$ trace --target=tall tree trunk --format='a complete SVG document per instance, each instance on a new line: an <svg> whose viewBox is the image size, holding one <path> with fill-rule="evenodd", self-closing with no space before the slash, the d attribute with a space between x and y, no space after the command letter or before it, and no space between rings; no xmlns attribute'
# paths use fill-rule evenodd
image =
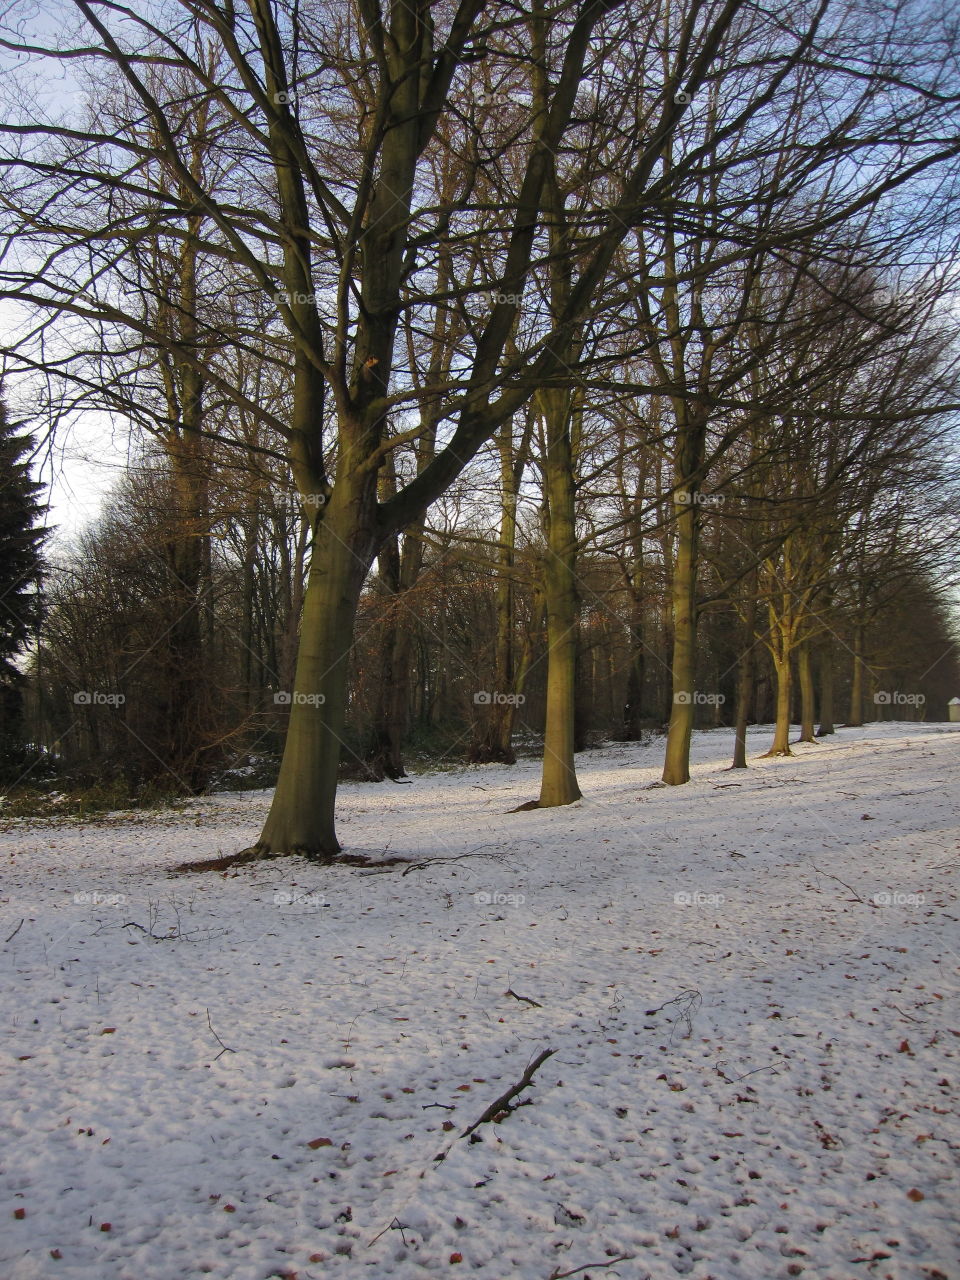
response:
<svg viewBox="0 0 960 1280"><path fill-rule="evenodd" d="M629 665L623 717L623 738L627 741L637 741L641 740L647 713L645 702L646 667L646 644L645 593L642 530L636 522L633 528L633 562L628 584L631 609L629 633Z"/></svg>
<svg viewBox="0 0 960 1280"><path fill-rule="evenodd" d="M834 717L834 648L832 635L828 634L824 640L820 650L819 661L820 693L820 722L817 734L818 738L828 736L835 732Z"/></svg>
<svg viewBox="0 0 960 1280"><path fill-rule="evenodd" d="M789 737L791 721L790 717L792 696L792 674L789 648L784 645L781 653L774 656L774 664L776 676L776 719L774 740L767 756L792 756Z"/></svg>
<svg viewBox="0 0 960 1280"><path fill-rule="evenodd" d="M375 678L376 693L373 704L373 712L367 740L363 753L363 764L359 773L363 780L381 781L390 775L390 716L389 705L394 675L393 659L396 646L397 633L396 624L396 593L392 588L384 603L385 616L376 633L379 656Z"/></svg>
<svg viewBox="0 0 960 1280"><path fill-rule="evenodd" d="M813 673L809 641L804 641L800 646L798 652L798 673L801 697L801 729L799 741L814 743L815 714Z"/></svg>
<svg viewBox="0 0 960 1280"><path fill-rule="evenodd" d="M396 708L394 700L394 685L399 673L395 665L400 629L399 545L397 538L390 538L380 552L379 559L380 581L384 589L382 621L376 632L379 661L376 672L376 694L368 739L363 754L362 777L379 782L386 777L396 778L403 774L400 739L402 732L396 722Z"/></svg>
<svg viewBox="0 0 960 1280"><path fill-rule="evenodd" d="M162 439L172 478L172 500L165 552L170 584L168 606L171 623L161 641L165 670L158 762L188 791L201 791L208 775L211 690L207 661L211 647L205 643L201 612L209 586L209 479L203 437L205 379L201 369L189 362L164 354L159 364L170 426ZM174 278L165 284L175 298L162 297L158 307L180 342L189 348L197 343L197 258L203 219L198 215L191 217ZM194 167L200 162L200 154L194 141Z"/></svg>
<svg viewBox="0 0 960 1280"><path fill-rule="evenodd" d="M633 618L631 622L629 634L629 663L627 684L624 707L623 740L628 741L641 741L643 734L644 722L647 718L645 713L644 694L646 675L646 652L643 620L637 621L637 615L642 612L642 606L635 600L633 606Z"/></svg>
<svg viewBox="0 0 960 1280"><path fill-rule="evenodd" d="M757 571L753 570L746 583L748 592L743 629L742 646L738 662L734 754L731 768L746 768L746 742L750 705L753 695L753 681L755 660L756 626L758 608L757 595Z"/></svg>
<svg viewBox="0 0 960 1280"><path fill-rule="evenodd" d="M257 552L256 538L259 521L259 494L253 509L242 521L243 545L241 560L242 581L240 676L244 709L248 714L259 702L258 692L261 685L258 670L257 695L253 686L253 664L255 652L254 617L254 599L256 584L255 568Z"/></svg>
<svg viewBox="0 0 960 1280"><path fill-rule="evenodd" d="M689 781L689 757L694 717L696 637L697 516L694 493L681 486L675 494L676 526L676 542L672 582L672 621L673 641L672 664L672 703L662 780L669 785L680 785Z"/></svg>
<svg viewBox="0 0 960 1280"><path fill-rule="evenodd" d="M848 724L853 727L861 727L863 723L864 669L863 654L864 639L865 639L863 624L857 624L854 635L854 642L853 663Z"/></svg>
<svg viewBox="0 0 960 1280"><path fill-rule="evenodd" d="M211 690L207 664L208 646L204 645L201 612L207 593L204 547L209 538L206 463L199 433L202 383L191 369L183 373L184 399L182 430L167 444L175 494L174 527L166 549L171 585L169 604L171 622L163 642L167 673L164 703L162 761L167 770L191 792L201 790L207 780L211 700Z"/></svg>
<svg viewBox="0 0 960 1280"><path fill-rule="evenodd" d="M397 535L389 538L379 554L380 578L388 592L381 645L382 661L378 677L378 693L369 745L364 758L373 778L398 780L407 777L403 761L403 746L409 724L411 679L414 639L413 629L414 621L407 599L417 584L423 564L423 521L418 521L405 531L401 549Z"/></svg>
<svg viewBox="0 0 960 1280"><path fill-rule="evenodd" d="M596 652L595 647L584 648L583 636L578 627L575 673L574 740L574 752L581 752L587 748L589 731L594 722L593 714L596 706L597 688L595 676Z"/></svg>
<svg viewBox="0 0 960 1280"><path fill-rule="evenodd" d="M544 751L539 807L552 807L571 803L582 797L576 777L574 753L575 737L576 671L579 602L576 584L575 492L570 431L570 395L553 390L540 393L544 411L547 455L544 470L548 517L548 533L544 572L544 596L547 621L548 655Z"/></svg>
<svg viewBox="0 0 960 1280"><path fill-rule="evenodd" d="M330 861L341 848L335 832L335 799L346 708L349 655L361 589L377 548L372 520L359 517L360 496L348 493L349 480L341 480L316 527L312 560L304 601L301 637L285 747L273 803L256 848L259 853L296 853L318 861Z"/></svg>
<svg viewBox="0 0 960 1280"><path fill-rule="evenodd" d="M384 768L387 777L396 780L407 777L403 757L403 746L408 730L413 643L412 620L404 607L395 624L391 660L393 679L388 693L386 723L386 752ZM404 590L399 600L405 605L408 591Z"/></svg>
<svg viewBox="0 0 960 1280"><path fill-rule="evenodd" d="M520 691L515 687L514 610L515 591L513 579L517 525L518 473L515 469L512 420L508 420L496 437L500 459L501 519L497 556L498 570L495 595L496 627L494 666L494 692L507 696L510 700L493 700L478 715L469 755L470 760L477 763L499 762L513 765L516 759L512 744L516 705L515 697Z"/></svg>

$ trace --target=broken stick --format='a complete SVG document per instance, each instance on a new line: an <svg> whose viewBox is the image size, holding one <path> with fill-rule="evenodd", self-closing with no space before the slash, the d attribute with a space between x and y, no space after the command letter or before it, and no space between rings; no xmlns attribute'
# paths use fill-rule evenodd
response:
<svg viewBox="0 0 960 1280"><path fill-rule="evenodd" d="M542 1008L542 1004L528 997L516 993L512 988L508 988L504 994L512 997L518 1001L523 1002L533 1007Z"/></svg>
<svg viewBox="0 0 960 1280"><path fill-rule="evenodd" d="M467 1137L481 1125L492 1120L506 1105L513 1098L530 1086L534 1074L545 1061L557 1051L551 1049L547 1049L537 1056L525 1070L519 1082L514 1085L495 1100L473 1124L463 1131L461 1138Z"/></svg>

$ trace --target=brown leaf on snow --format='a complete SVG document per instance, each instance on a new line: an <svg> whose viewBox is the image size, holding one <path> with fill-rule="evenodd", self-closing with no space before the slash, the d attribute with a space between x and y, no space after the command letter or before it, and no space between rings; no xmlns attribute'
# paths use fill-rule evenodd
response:
<svg viewBox="0 0 960 1280"><path fill-rule="evenodd" d="M306 1145L311 1149L315 1150L324 1147L328 1147L333 1145L332 1139L325 1137L321 1137L310 1141L308 1141Z"/></svg>
<svg viewBox="0 0 960 1280"><path fill-rule="evenodd" d="M905 1053L913 1055L913 1052L909 1044L908 1040L904 1039L901 1042L897 1051L900 1053Z"/></svg>
<svg viewBox="0 0 960 1280"><path fill-rule="evenodd" d="M914 1202L919 1202L925 1199L924 1193L916 1188L912 1188L907 1193L907 1198Z"/></svg>

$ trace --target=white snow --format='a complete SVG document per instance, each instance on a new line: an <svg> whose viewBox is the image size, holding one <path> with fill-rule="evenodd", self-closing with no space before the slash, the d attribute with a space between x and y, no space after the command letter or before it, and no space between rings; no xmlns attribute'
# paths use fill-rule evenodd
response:
<svg viewBox="0 0 960 1280"><path fill-rule="evenodd" d="M742 1280L955 1277L960 1274L953 1177L960 1142L953 1091L960 1064L960 910L960 727L889 724L844 731L785 760L752 759L749 771L728 772L730 733L697 734L691 784L658 789L662 744L614 746L578 757L584 802L554 811L507 812L537 794L538 766L472 768L415 779L413 785L344 786L339 830L350 854L414 859L416 866L315 868L295 858L217 872L171 875L177 862L236 851L253 840L269 799L263 792L205 798L183 812L3 823L0 838L3 1003L0 1275L6 1279L139 1280L458 1276L535 1280L561 1275ZM508 1117L459 1138L546 1048L554 1050ZM762 730L751 737L754 756L770 742Z"/></svg>

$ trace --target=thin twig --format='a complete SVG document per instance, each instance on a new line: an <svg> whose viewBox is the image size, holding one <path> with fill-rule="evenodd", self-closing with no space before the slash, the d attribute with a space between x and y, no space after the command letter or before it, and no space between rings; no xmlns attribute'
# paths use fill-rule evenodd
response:
<svg viewBox="0 0 960 1280"><path fill-rule="evenodd" d="M10 935L5 939L5 943L9 943L16 935L19 931L23 924L26 919L22 917L18 925Z"/></svg>
<svg viewBox="0 0 960 1280"><path fill-rule="evenodd" d="M236 1053L235 1049L231 1048L225 1044L213 1028L211 1020L209 1008L206 1009L208 1027L216 1040L222 1046L221 1051L213 1061L217 1061L226 1052Z"/></svg>
<svg viewBox="0 0 960 1280"><path fill-rule="evenodd" d="M693 1002L695 997L700 997L701 993L697 990L690 989L682 991L678 996L672 998L656 1008L645 1010L645 1016L652 1016L668 1007L681 1001L685 1000L689 1003Z"/></svg>
<svg viewBox="0 0 960 1280"><path fill-rule="evenodd" d="M715 1070L724 1082L732 1085L747 1077L757 1073L769 1070L777 1072L777 1064L769 1064L763 1067L754 1069L732 1079L728 1077L722 1069L724 1065L723 1059L715 1063Z"/></svg>
<svg viewBox="0 0 960 1280"><path fill-rule="evenodd" d="M403 878L414 871L427 869L435 866L459 862L471 857L480 855L484 850L498 847L494 842L476 848L459 855L433 859L421 862L412 862L400 873ZM486 854L487 857L495 857L491 854Z"/></svg>
<svg viewBox="0 0 960 1280"><path fill-rule="evenodd" d="M823 875L835 881L841 885L854 895L854 899L864 905L877 908L878 904L863 899L854 888L834 875L823 872L813 864L813 869L819 875Z"/></svg>
<svg viewBox="0 0 960 1280"><path fill-rule="evenodd" d="M571 1277L589 1269L604 1269L616 1265L621 1262L630 1260L636 1255L621 1255L606 1262L598 1263L589 1263L579 1267L564 1272L554 1271L548 1280L564 1280L565 1277Z"/></svg>
<svg viewBox="0 0 960 1280"><path fill-rule="evenodd" d="M896 1009L905 1019L918 1024L922 1024L922 1020L914 1018L906 1014L899 1005L893 1003L892 1007Z"/></svg>
<svg viewBox="0 0 960 1280"><path fill-rule="evenodd" d="M689 989L683 991L677 996L656 1008L644 1011L646 1016L652 1016L672 1005L677 1005L678 1009L677 1017L673 1020L670 1039L672 1044L677 1025L682 1021L686 1026L686 1039L693 1035L692 1018L702 1005L702 995L697 989Z"/></svg>
<svg viewBox="0 0 960 1280"><path fill-rule="evenodd" d="M400 1230L404 1245L406 1245L406 1241L403 1235L404 1228L410 1229L409 1224L402 1224L396 1216L392 1221L368 1243L367 1248L372 1247L388 1230Z"/></svg>

